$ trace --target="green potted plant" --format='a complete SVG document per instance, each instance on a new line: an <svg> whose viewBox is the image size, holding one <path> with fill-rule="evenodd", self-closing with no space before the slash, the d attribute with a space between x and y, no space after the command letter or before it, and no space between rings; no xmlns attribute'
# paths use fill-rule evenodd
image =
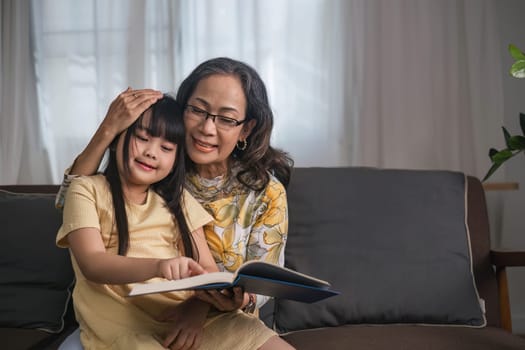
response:
<svg viewBox="0 0 525 350"><path fill-rule="evenodd" d="M525 151L525 114L520 112L520 124L522 135L511 135L504 126L502 128L506 144L506 148L499 150L492 148L489 151L489 155L492 165L483 179L483 181L487 180L503 163L518 154ZM511 44L509 46L509 52L515 61L511 67L510 73L513 77L520 78L525 78L525 53L515 46Z"/></svg>

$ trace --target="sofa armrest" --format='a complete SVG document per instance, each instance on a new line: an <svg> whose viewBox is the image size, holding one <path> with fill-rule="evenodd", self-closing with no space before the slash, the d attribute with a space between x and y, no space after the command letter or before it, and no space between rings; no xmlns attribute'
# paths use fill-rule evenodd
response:
<svg viewBox="0 0 525 350"><path fill-rule="evenodd" d="M492 249L491 252L491 260L492 264L498 268L501 268L517 266L525 266L525 251L496 250Z"/></svg>
<svg viewBox="0 0 525 350"><path fill-rule="evenodd" d="M491 250L490 254L491 262L496 268L496 273L498 286L500 309L500 315L502 327L512 333L511 311L510 308L510 301L508 287L508 283L506 271L506 267L525 266L525 251L495 250Z"/></svg>

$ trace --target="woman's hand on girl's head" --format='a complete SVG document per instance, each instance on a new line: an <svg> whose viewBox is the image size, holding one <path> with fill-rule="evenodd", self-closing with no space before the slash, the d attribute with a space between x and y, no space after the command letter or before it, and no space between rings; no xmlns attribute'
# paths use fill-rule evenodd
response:
<svg viewBox="0 0 525 350"><path fill-rule="evenodd" d="M101 124L100 128L104 129L114 137L131 125L142 113L163 96L162 92L156 90L150 89L133 90L129 87L117 96L112 102L104 119Z"/></svg>
<svg viewBox="0 0 525 350"><path fill-rule="evenodd" d="M232 311L241 308L243 304L244 300L244 293L241 287L234 287L233 289L213 290L199 290L195 291L195 296L201 300L206 302L212 305L220 311Z"/></svg>
<svg viewBox="0 0 525 350"><path fill-rule="evenodd" d="M170 280L174 280L188 277L201 274L206 272L202 266L199 263L192 259L187 257L176 257L178 258L164 259L159 260L158 265L158 269L157 276Z"/></svg>

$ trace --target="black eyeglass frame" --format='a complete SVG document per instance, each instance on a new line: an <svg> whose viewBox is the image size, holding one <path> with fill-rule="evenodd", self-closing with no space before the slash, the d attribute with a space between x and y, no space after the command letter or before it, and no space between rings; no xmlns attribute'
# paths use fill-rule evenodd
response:
<svg viewBox="0 0 525 350"><path fill-rule="evenodd" d="M216 118L218 118L231 124L232 129L233 128L238 126L244 123L247 119L240 120L240 121L233 118L228 117L217 114L213 114L203 109L190 104L186 104L186 110L197 115L201 114L204 118L203 120L206 121L210 117L215 124Z"/></svg>

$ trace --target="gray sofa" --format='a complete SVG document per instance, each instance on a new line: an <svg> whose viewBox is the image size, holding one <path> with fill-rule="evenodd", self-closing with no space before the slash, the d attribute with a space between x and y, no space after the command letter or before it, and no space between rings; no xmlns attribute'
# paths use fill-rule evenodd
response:
<svg viewBox="0 0 525 350"><path fill-rule="evenodd" d="M306 304L285 300L274 300L259 311L261 319L299 349L525 349L525 338L512 334L505 271L506 266L525 266L525 252L495 252L490 249L489 230L484 193L479 180L456 172L362 168L295 168L287 191L290 223L286 254L286 266L328 280L340 295L312 304ZM0 338L7 349L54 349L76 326L71 307L70 293L73 277L66 251L54 248L54 238L61 219L52 206L57 186L19 186L0 186L0 194L0 213L4 244L0 253L0 272L3 277L0 286Z"/></svg>

